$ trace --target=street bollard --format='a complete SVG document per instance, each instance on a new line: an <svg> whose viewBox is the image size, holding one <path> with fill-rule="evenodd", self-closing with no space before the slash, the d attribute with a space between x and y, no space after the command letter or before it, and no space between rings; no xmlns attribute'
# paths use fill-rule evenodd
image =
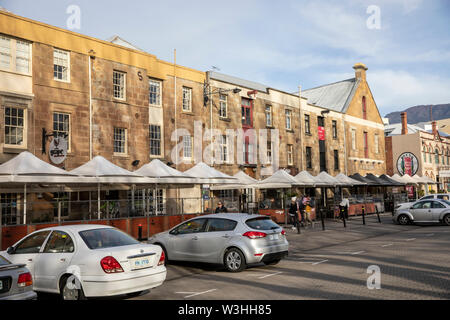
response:
<svg viewBox="0 0 450 320"><path fill-rule="evenodd" d="M323 211L325 210L322 208L321 207L320 212L322 227L323 231L325 231L325 227L324 216Z"/></svg>
<svg viewBox="0 0 450 320"><path fill-rule="evenodd" d="M378 208L376 205L375 207L378 220L379 223L381 223L381 220L380 215L378 209Z"/></svg>
<svg viewBox="0 0 450 320"><path fill-rule="evenodd" d="M345 229L346 227L346 225L345 212L343 207L341 210L341 217L343 221L344 227Z"/></svg>
<svg viewBox="0 0 450 320"><path fill-rule="evenodd" d="M138 241L142 241L143 240L142 235L142 226L140 223L138 226Z"/></svg>
<svg viewBox="0 0 450 320"><path fill-rule="evenodd" d="M366 225L365 216L365 206L362 206L362 211L363 225Z"/></svg>

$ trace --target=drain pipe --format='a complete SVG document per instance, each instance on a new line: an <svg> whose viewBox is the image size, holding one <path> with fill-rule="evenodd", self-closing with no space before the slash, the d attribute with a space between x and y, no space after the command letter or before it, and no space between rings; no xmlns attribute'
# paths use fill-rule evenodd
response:
<svg viewBox="0 0 450 320"><path fill-rule="evenodd" d="M93 140L92 133L93 135L92 124L92 76L91 72L92 68L92 65L91 60L95 60L95 52L91 49L89 52L88 62L89 68L89 73L88 71L89 77L89 159L92 160L93 152Z"/></svg>

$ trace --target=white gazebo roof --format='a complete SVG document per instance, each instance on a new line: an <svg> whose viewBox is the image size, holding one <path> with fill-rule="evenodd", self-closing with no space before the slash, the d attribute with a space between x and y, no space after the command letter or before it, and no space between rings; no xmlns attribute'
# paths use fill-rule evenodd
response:
<svg viewBox="0 0 450 320"><path fill-rule="evenodd" d="M211 187L211 190L232 190L239 189L254 188L256 183L259 181L253 178L241 171L240 171L232 177L237 178L237 183L233 184L214 186Z"/></svg>
<svg viewBox="0 0 450 320"><path fill-rule="evenodd" d="M226 184L237 183L237 178L230 176L215 169L202 162L201 162L192 168L184 172L184 174L190 177L197 178L199 179L198 183L209 184Z"/></svg>
<svg viewBox="0 0 450 320"><path fill-rule="evenodd" d="M154 178L158 179L158 183L165 184L177 183L184 184L193 184L198 183L197 179L189 176L167 165L158 159L155 159L134 172L137 174L146 177Z"/></svg>
<svg viewBox="0 0 450 320"><path fill-rule="evenodd" d="M337 179L333 177L326 172L323 171L318 175L315 177L317 180L325 185L330 186L339 186L346 185Z"/></svg>
<svg viewBox="0 0 450 320"><path fill-rule="evenodd" d="M156 179L146 178L142 176L122 168L114 164L101 156L96 156L91 160L83 165L69 172L71 173L86 177L92 177L96 178L98 183L155 183L158 181Z"/></svg>
<svg viewBox="0 0 450 320"><path fill-rule="evenodd" d="M342 173L339 174L334 177L334 178L345 185L352 186L359 186L366 185L366 184L357 180L351 178Z"/></svg>
<svg viewBox="0 0 450 320"><path fill-rule="evenodd" d="M52 165L38 158L28 151L24 151L10 160L0 165L0 182L7 183L9 182L14 183L73 183L90 182L80 178L76 174L68 172Z"/></svg>
<svg viewBox="0 0 450 320"><path fill-rule="evenodd" d="M409 185L417 185L418 183L417 181L410 176L406 174L403 176L402 177L397 174L394 174L391 178L397 181L408 184Z"/></svg>
<svg viewBox="0 0 450 320"><path fill-rule="evenodd" d="M317 182L315 178L308 172L306 171L302 171L297 175L293 178L300 184L306 186L311 186L311 187L315 186Z"/></svg>
<svg viewBox="0 0 450 320"><path fill-rule="evenodd" d="M278 170L271 176L257 183L255 187L259 189L275 189L290 188L294 185L300 185L300 183L291 175L284 170Z"/></svg>
<svg viewBox="0 0 450 320"><path fill-rule="evenodd" d="M425 176L421 177L417 175L416 175L412 177L417 183L422 184L436 184L436 182L431 179L430 178Z"/></svg>

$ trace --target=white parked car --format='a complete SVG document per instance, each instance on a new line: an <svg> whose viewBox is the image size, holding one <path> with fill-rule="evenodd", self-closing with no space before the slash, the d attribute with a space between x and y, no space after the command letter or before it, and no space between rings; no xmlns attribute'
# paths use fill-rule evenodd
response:
<svg viewBox="0 0 450 320"><path fill-rule="evenodd" d="M15 264L26 264L33 277L33 289L38 292L58 293L66 300L79 300L88 297L102 297L129 294L145 291L161 285L166 277L165 258L164 253L159 246L141 243L125 233L113 227L96 225L71 225L42 229L32 233L21 240L4 252L0 252L5 258Z"/></svg>
<svg viewBox="0 0 450 320"><path fill-rule="evenodd" d="M393 221L402 225L406 225L412 223L442 223L446 225L450 225L450 202L446 200L434 199L429 200L421 200L416 202L410 207L406 209L397 210L394 215Z"/></svg>

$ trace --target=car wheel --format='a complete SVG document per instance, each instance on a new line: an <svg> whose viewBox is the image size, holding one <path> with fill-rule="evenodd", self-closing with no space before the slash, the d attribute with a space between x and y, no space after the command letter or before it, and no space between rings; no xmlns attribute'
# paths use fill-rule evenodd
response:
<svg viewBox="0 0 450 320"><path fill-rule="evenodd" d="M445 217L444 215L443 222L445 225L450 226L450 214L447 214Z"/></svg>
<svg viewBox="0 0 450 320"><path fill-rule="evenodd" d="M403 214L399 216L398 219L399 224L403 225L407 225L410 224L411 220L410 219L407 215Z"/></svg>
<svg viewBox="0 0 450 320"><path fill-rule="evenodd" d="M77 278L70 276L64 279L63 279L62 283L64 283L64 285L61 289L61 298L64 300L86 300L81 284Z"/></svg>
<svg viewBox="0 0 450 320"><path fill-rule="evenodd" d="M224 260L224 264L227 270L231 272L239 272L243 271L246 267L246 264L245 259L243 254L240 250L235 248L231 248L225 253Z"/></svg>
<svg viewBox="0 0 450 320"><path fill-rule="evenodd" d="M274 265L278 264L281 260L282 259L275 259L270 261L264 262L263 262L264 264L269 265Z"/></svg>

